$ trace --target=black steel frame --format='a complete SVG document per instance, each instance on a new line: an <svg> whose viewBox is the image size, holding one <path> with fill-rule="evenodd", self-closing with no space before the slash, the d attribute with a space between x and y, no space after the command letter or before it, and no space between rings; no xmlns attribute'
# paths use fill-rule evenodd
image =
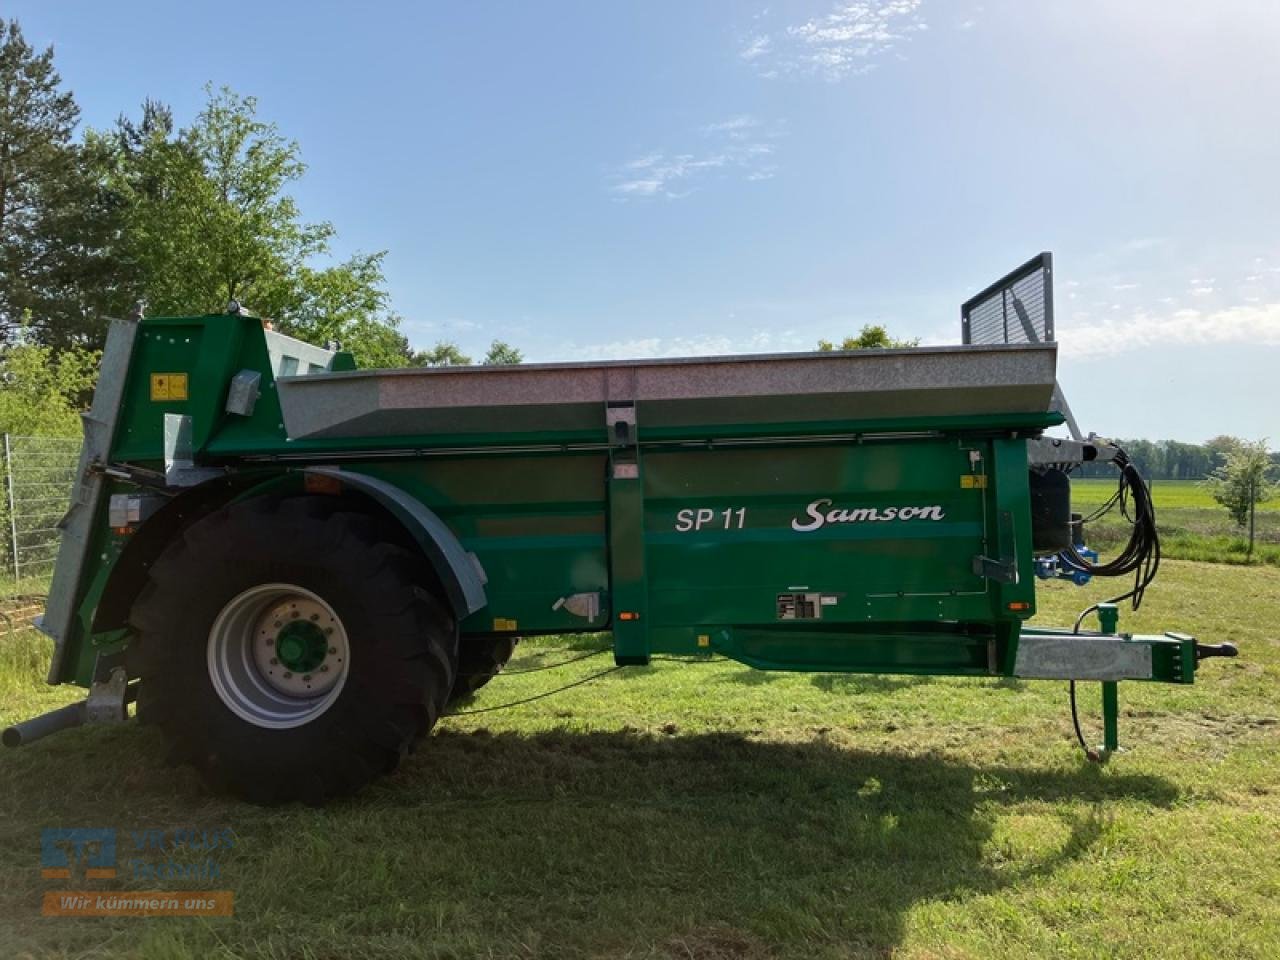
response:
<svg viewBox="0 0 1280 960"><path fill-rule="evenodd" d="M962 322L962 343L971 344L970 315L973 307L1009 290L1018 282L1038 272L1043 272L1045 313L1045 341L1055 341L1052 287L1052 252L1045 251L1032 258L969 299L961 306ZM1008 297L1002 297L1002 305L1005 312L1006 342L1009 317Z"/></svg>

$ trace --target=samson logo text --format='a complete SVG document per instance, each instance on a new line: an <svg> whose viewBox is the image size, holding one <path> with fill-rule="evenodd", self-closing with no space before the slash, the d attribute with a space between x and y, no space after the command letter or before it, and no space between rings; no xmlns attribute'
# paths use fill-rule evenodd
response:
<svg viewBox="0 0 1280 960"><path fill-rule="evenodd" d="M793 519L791 524L793 531L808 532L820 529L828 524L841 523L880 522L916 520L942 520L946 516L941 505L874 508L832 509L833 500L824 498L812 502L806 508L806 518Z"/></svg>

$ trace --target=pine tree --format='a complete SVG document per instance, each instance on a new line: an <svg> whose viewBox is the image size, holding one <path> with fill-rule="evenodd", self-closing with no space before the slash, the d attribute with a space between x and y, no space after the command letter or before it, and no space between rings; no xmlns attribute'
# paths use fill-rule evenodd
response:
<svg viewBox="0 0 1280 960"><path fill-rule="evenodd" d="M61 89L61 79L53 65L53 47L38 54L25 39L17 21L0 22L0 340L11 340L28 321L40 328L50 322L45 310L50 274L59 266L58 239L52 232L61 217L51 207L66 204L77 180L77 159L70 139L80 114L71 93Z"/></svg>

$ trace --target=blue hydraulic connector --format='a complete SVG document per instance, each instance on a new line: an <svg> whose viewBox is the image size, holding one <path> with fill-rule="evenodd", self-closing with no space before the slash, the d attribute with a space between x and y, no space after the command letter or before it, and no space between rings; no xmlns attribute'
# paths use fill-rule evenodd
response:
<svg viewBox="0 0 1280 960"><path fill-rule="evenodd" d="M1091 581L1092 575L1073 561L1069 551L1063 551L1054 555L1035 558L1035 575L1041 579L1061 579L1068 580L1081 587ZM1091 566L1096 565L1099 557L1098 553L1085 545L1083 534L1083 519L1081 513L1071 513L1071 524L1073 549L1076 556Z"/></svg>
<svg viewBox="0 0 1280 960"><path fill-rule="evenodd" d="M1062 579L1071 581L1078 586L1082 586L1090 582L1092 578L1091 574L1074 566L1066 553L1064 552L1055 555L1035 558L1036 576L1041 579ZM1075 547L1075 551L1078 556L1092 564L1097 563L1099 553L1087 547L1080 545Z"/></svg>

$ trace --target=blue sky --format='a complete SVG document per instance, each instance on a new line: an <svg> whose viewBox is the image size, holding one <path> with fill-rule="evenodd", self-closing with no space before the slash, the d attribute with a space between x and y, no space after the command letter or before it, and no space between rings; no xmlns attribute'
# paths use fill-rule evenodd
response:
<svg viewBox="0 0 1280 960"><path fill-rule="evenodd" d="M183 123L198 110L207 80L258 96L262 114L299 142L310 170L295 192L306 215L338 226L337 253L385 249L391 298L416 346L450 338L476 354L497 337L521 346L530 361L806 349L874 322L933 344L958 341L958 303L1042 248L1055 252L1061 378L1083 426L1104 434L1201 440L1222 432L1280 440L1280 3L1268 0L1182 4L1157 0L772 2L560 3L85 2L9 0L4 13L19 18L33 43L55 45L58 66L90 125L105 126L149 96L169 102Z"/></svg>

